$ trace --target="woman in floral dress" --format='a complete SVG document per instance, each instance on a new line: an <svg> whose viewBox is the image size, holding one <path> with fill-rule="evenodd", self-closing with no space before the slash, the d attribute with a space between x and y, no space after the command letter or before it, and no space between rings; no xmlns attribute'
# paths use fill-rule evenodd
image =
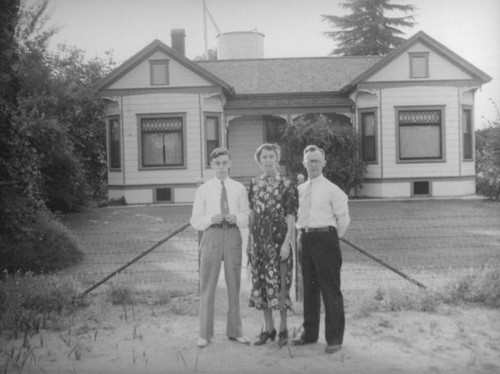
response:
<svg viewBox="0 0 500 374"><path fill-rule="evenodd" d="M249 247L248 251L252 272L252 287L249 305L263 311L265 323L265 331L261 332L259 339L253 345L261 345L266 343L268 339L274 340L277 333L274 325L273 310L279 310L281 315L279 338L280 347L286 344L288 339L287 320L287 310L291 310L292 304L289 293L292 281L293 269L292 247L294 242L295 219L298 207L298 194L297 189L288 178L280 175L278 171L280 155L280 149L278 144L267 144L260 145L255 154L255 158L264 174L251 180L249 191L249 198L251 210Z"/></svg>

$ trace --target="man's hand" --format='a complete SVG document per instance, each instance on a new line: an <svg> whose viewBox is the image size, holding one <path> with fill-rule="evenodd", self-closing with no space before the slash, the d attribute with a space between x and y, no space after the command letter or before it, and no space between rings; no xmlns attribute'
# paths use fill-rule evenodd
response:
<svg viewBox="0 0 500 374"><path fill-rule="evenodd" d="M217 214L213 216L211 220L213 224L221 224L224 220L225 219L224 215L218 214Z"/></svg>
<svg viewBox="0 0 500 374"><path fill-rule="evenodd" d="M226 221L230 224L236 224L237 219L236 215L232 214L228 215L227 215L224 217Z"/></svg>

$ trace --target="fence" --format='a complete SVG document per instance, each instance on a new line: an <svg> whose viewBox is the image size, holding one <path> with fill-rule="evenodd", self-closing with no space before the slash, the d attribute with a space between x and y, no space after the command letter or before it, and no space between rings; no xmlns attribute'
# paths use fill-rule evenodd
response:
<svg viewBox="0 0 500 374"><path fill-rule="evenodd" d="M441 286L487 267L500 268L500 210L497 204L484 202L480 200L417 200L413 201L354 201L350 203L351 224L345 238L377 258L429 287ZM106 208L69 216L63 216L63 220L76 236L85 255L84 263L68 271L86 287L90 287L187 222L191 212L191 206L156 206ZM146 291L161 289L198 292L198 232L188 227L109 280L108 284L122 284ZM344 292L361 292L381 286L398 286L409 282L345 243L341 243L343 258L342 279Z"/></svg>

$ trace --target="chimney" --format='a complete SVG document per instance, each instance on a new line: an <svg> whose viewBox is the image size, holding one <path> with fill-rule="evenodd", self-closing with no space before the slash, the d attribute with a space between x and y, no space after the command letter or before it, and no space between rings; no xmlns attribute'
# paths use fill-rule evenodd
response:
<svg viewBox="0 0 500 374"><path fill-rule="evenodd" d="M184 56L185 56L185 30L183 29L172 29L171 32L171 46L175 51Z"/></svg>

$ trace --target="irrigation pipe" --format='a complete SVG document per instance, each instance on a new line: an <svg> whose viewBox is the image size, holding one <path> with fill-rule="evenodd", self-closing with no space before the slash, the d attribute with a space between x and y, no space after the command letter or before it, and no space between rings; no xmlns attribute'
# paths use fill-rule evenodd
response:
<svg viewBox="0 0 500 374"><path fill-rule="evenodd" d="M377 262L390 270L423 289L428 289L425 285L410 277L406 274L384 262L381 260L370 254L358 246L344 238L340 238L340 240L347 244L361 253Z"/></svg>
<svg viewBox="0 0 500 374"><path fill-rule="evenodd" d="M95 289L106 282L137 261L148 254L161 245L166 242L173 237L187 228L190 225L189 222L184 224L175 230L170 234L157 242L150 247L122 266L108 275L104 278L80 294L79 297L82 298Z"/></svg>

